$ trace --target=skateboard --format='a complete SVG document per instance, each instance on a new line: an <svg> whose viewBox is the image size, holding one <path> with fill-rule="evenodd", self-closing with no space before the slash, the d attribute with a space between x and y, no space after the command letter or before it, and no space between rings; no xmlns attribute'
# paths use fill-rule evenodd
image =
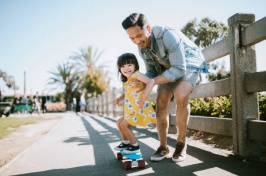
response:
<svg viewBox="0 0 266 176"><path fill-rule="evenodd" d="M125 159L124 163L123 161L124 169L127 170L128 170L134 167L140 168L141 169L145 168L145 161L142 157L142 154L140 152L136 153L128 154L123 153L123 150L119 150L121 151L117 153L117 158L118 160L122 160Z"/></svg>

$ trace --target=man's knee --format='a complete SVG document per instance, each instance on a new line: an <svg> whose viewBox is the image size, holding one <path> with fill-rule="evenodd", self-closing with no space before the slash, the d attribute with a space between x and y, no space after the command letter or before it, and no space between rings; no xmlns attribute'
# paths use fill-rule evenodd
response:
<svg viewBox="0 0 266 176"><path fill-rule="evenodd" d="M170 101L173 95L165 90L158 92L158 96L156 102L156 110L157 114L163 114L169 111L168 110L168 109Z"/></svg>
<svg viewBox="0 0 266 176"><path fill-rule="evenodd" d="M188 106L189 98L189 96L185 95L180 95L175 98L176 104L177 106L181 106L184 107Z"/></svg>
<svg viewBox="0 0 266 176"><path fill-rule="evenodd" d="M181 81L177 86L175 92L175 100L177 104L178 105L182 106L183 104L183 106L187 104L188 104L189 96L191 93L193 89L193 87L190 82Z"/></svg>

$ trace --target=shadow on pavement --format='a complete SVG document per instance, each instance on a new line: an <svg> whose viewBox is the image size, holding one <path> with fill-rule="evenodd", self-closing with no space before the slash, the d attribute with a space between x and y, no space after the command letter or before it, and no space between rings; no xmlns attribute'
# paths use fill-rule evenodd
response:
<svg viewBox="0 0 266 176"><path fill-rule="evenodd" d="M183 175L187 176L198 175L205 175L203 171L207 171L208 175L257 175L255 176L265 175L266 171L266 167L263 163L247 162L243 162L240 158L233 156L226 157L219 155L188 145L187 154L201 161L197 163L188 163L185 165L172 163L171 158L168 158L160 162L151 162L149 159L151 155L155 152L153 148L140 141L138 141L141 147L143 157L148 164L145 169L141 170L137 169L125 170L123 168L122 162L117 160L109 145L110 142L116 142L120 141L120 136L118 130L115 128L111 127L102 121L102 119L110 121L110 123L115 123L116 120L112 119L89 114L76 114L80 118L90 138L83 138L73 137L63 142L69 143L74 142L80 142L80 145L93 145L94 153L87 153L89 159L90 155L94 155L95 159L95 165L91 165L71 168L63 169L57 169L25 174L24 175L34 176L36 175L40 176L45 175L53 176L70 175L76 175L80 176L85 175L108 175L112 174L113 176L120 175L134 174L137 175ZM157 140L158 138L156 133L143 129L136 128L132 127L142 135L136 136L138 139L150 137ZM92 120L108 131L96 131L93 127L94 124L90 123ZM176 141L168 137L168 146L175 147ZM213 169L213 173L209 170ZM185 162L190 159L187 158Z"/></svg>

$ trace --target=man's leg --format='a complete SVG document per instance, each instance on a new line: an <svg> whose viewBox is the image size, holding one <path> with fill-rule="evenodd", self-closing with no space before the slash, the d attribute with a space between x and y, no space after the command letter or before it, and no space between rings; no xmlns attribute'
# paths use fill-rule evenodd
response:
<svg viewBox="0 0 266 176"><path fill-rule="evenodd" d="M178 129L178 136L177 141L180 142L185 142L187 126L189 119L190 111L189 102L188 104L190 92L193 90L193 86L188 82L182 81L177 84L177 85L175 93L175 98L177 106L176 113L176 117Z"/></svg>
<svg viewBox="0 0 266 176"><path fill-rule="evenodd" d="M156 152L155 153L151 158L152 161L160 161L167 157L169 153L169 150L167 146L167 141L168 125L168 121L167 119L169 103L172 97L173 97L173 93L171 91L164 89L159 89L157 93L156 109L157 125L158 136L160 141L160 145Z"/></svg>
<svg viewBox="0 0 266 176"><path fill-rule="evenodd" d="M185 143L186 137L186 132L190 114L190 107L188 102L189 100L189 96L193 88L192 84L188 82L182 81L180 81L177 85L175 93L175 98L177 106L176 114L176 118L178 129L178 133L176 149L173 155L172 161L177 162L183 161L186 157L186 141Z"/></svg>
<svg viewBox="0 0 266 176"><path fill-rule="evenodd" d="M166 118L168 115L168 109L170 101L173 95L171 91L164 89L160 89L157 93L158 97L157 95L156 107L157 106L156 110L157 124L158 136L160 141L160 145L164 147L167 147L167 142L168 124L168 119Z"/></svg>

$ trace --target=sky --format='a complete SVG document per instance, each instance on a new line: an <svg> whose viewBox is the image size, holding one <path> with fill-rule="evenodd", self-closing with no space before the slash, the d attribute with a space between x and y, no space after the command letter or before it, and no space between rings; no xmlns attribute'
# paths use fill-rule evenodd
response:
<svg viewBox="0 0 266 176"><path fill-rule="evenodd" d="M129 15L135 12L142 13L146 15L151 25L171 26L180 29L189 21L195 18L199 21L203 18L208 17L224 24L228 25L227 20L236 13L250 13L255 14L256 21L266 16L265 8L266 6L266 1L258 0L225 0L221 1L205 0L192 0L188 1L172 0L147 0L143 1L139 0L0 0L0 69L9 75L14 77L19 88L17 92L23 94L24 86L24 73L26 70L26 90L28 95L32 95L36 92L53 93L62 90L60 89L50 92L45 89L48 79L52 75L48 72L55 70L56 66L63 63L75 52L77 52L82 48L92 47L94 51L104 51L98 64L107 63L111 64L108 70L112 79L111 83L111 87L121 87L117 74L116 61L118 56L126 52L130 52L135 54L139 60L141 72L145 72L145 66L138 53L136 45L131 42L120 23ZM266 42L264 41L255 46L257 51L257 70L262 71L266 70L265 58L262 57L266 55ZM5 96L14 92L5 86L3 81L0 77L0 88Z"/></svg>

